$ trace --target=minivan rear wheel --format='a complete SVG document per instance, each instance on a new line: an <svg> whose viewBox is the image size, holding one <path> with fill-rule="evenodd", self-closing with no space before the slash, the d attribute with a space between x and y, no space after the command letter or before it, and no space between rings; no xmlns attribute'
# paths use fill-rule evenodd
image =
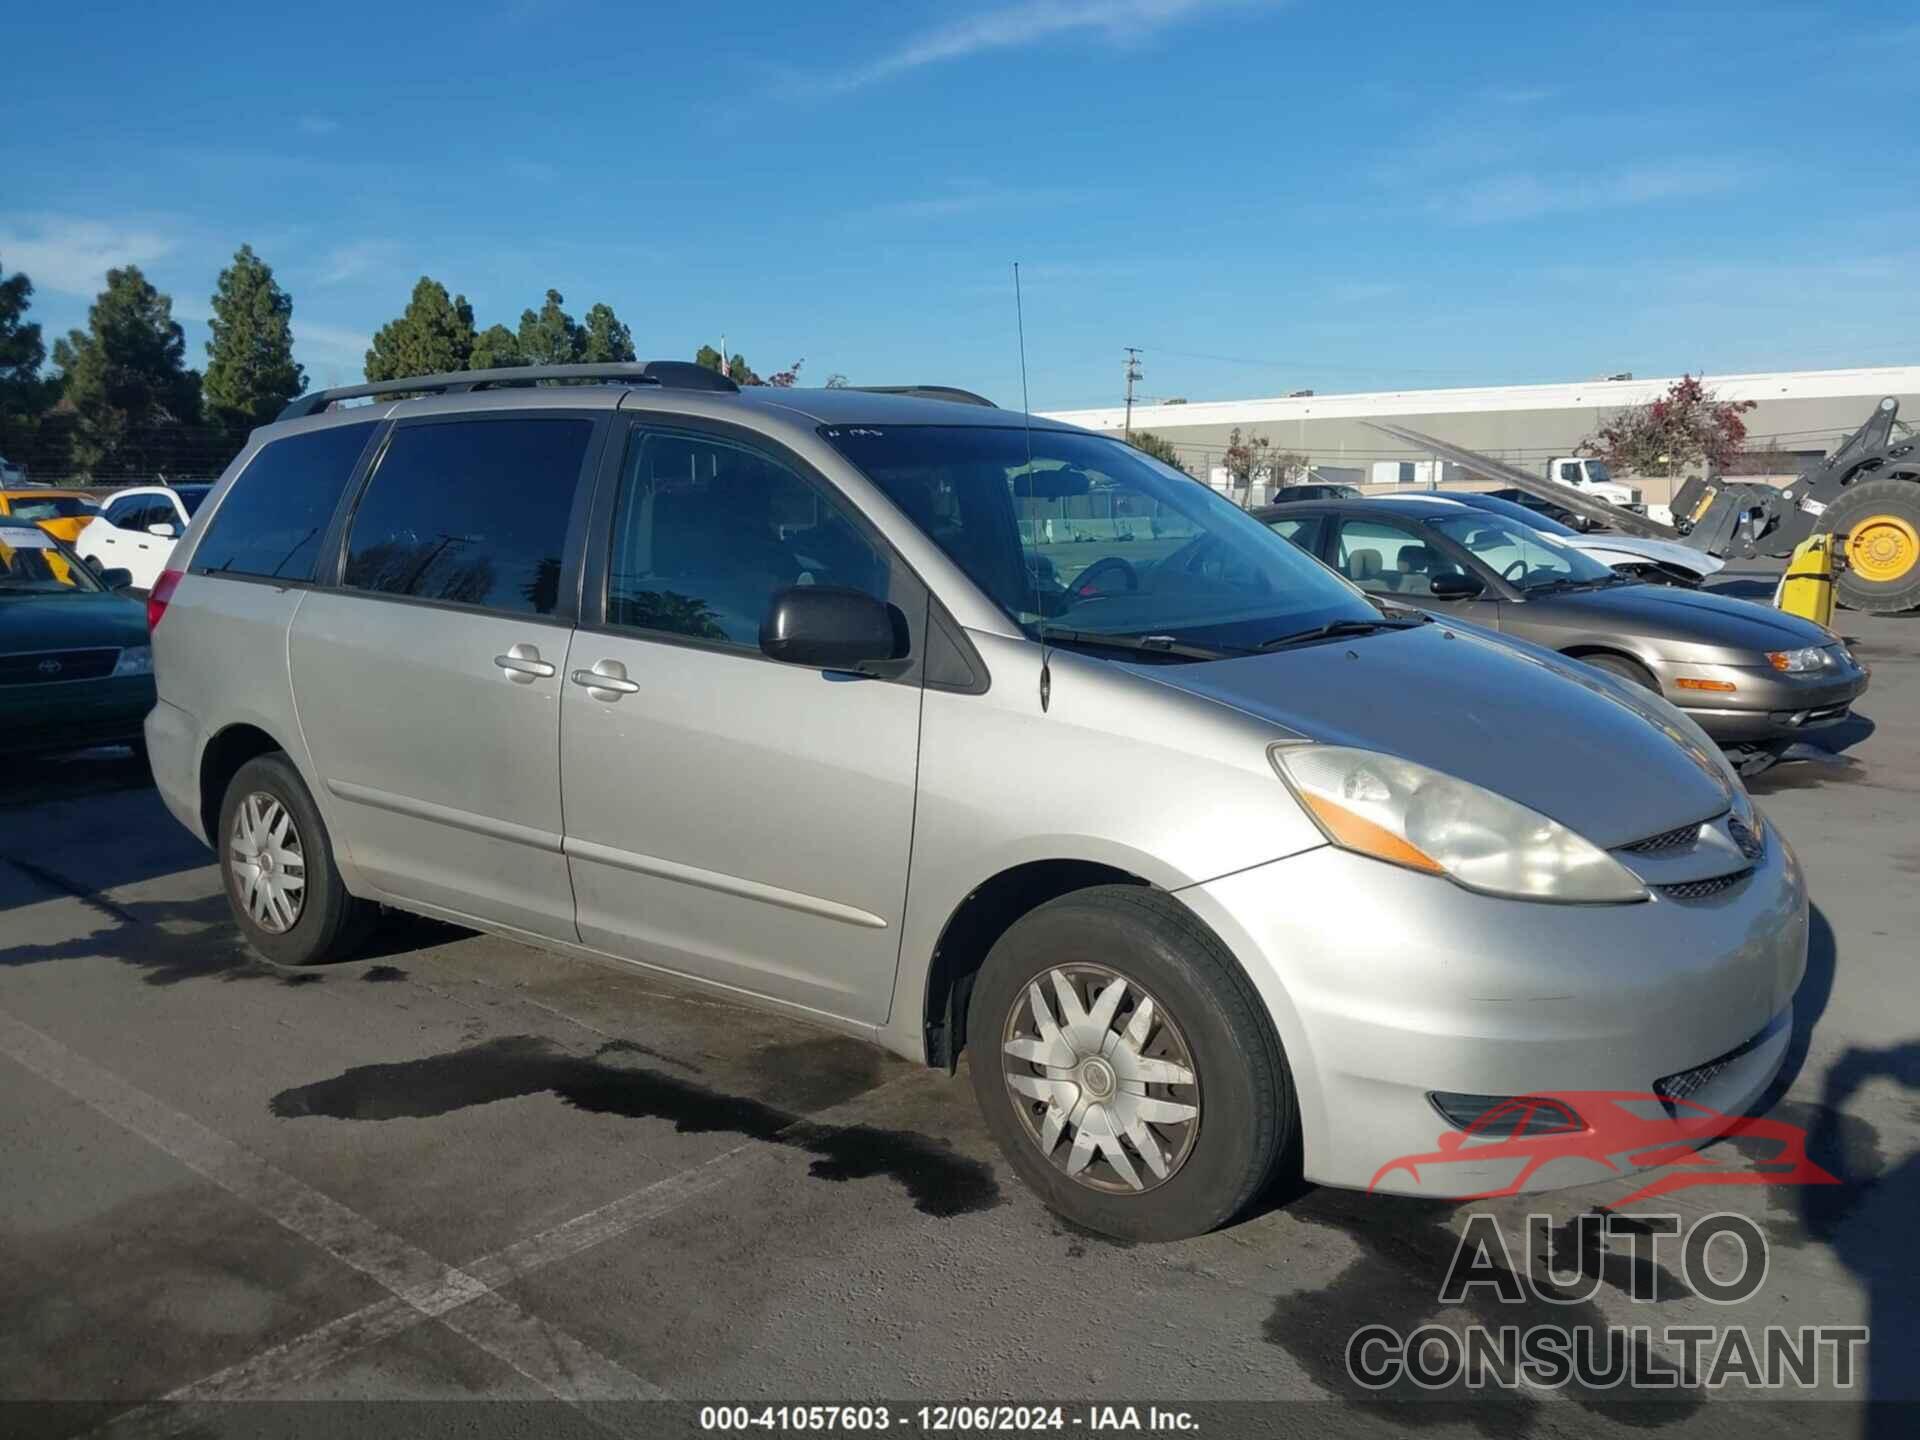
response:
<svg viewBox="0 0 1920 1440"><path fill-rule="evenodd" d="M334 862L329 836L304 782L286 756L276 753L251 759L236 772L222 800L218 833L220 864L232 915L250 946L266 959L281 965L304 966L347 957L361 944L377 916L377 907L347 893Z"/></svg>
<svg viewBox="0 0 1920 1440"><path fill-rule="evenodd" d="M1078 1225L1121 1238L1164 1242L1205 1233L1239 1214L1266 1184L1296 1123L1293 1097L1282 1050L1256 993L1220 942L1170 895L1140 886L1112 885L1077 891L1040 906L1012 925L992 948L973 986L967 1028L972 1084L987 1125L1013 1167L1050 1207Z"/></svg>

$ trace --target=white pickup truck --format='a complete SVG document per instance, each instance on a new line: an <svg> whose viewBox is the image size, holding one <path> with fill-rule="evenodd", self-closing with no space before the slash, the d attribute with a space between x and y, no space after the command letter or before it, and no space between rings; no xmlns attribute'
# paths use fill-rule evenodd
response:
<svg viewBox="0 0 1920 1440"><path fill-rule="evenodd" d="M1613 481L1606 464L1598 460L1578 457L1560 457L1549 462L1546 469L1547 478L1586 492L1617 506L1644 514L1641 490Z"/></svg>

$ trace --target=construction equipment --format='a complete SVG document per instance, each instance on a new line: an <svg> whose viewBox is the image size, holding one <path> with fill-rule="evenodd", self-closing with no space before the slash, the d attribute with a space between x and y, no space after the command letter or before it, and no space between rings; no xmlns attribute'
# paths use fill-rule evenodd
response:
<svg viewBox="0 0 1920 1440"><path fill-rule="evenodd" d="M1375 429L1499 483L1518 488L1629 534L1679 541L1716 557L1789 556L1813 534L1835 537L1827 553L1835 568L1834 594L1840 606L1872 613L1894 613L1920 607L1920 441L1898 421L1898 399L1885 397L1865 423L1819 463L1785 486L1715 477L1688 480L1673 499L1671 526L1611 505L1573 487L1411 429L1382 422L1367 422Z"/></svg>
<svg viewBox="0 0 1920 1440"><path fill-rule="evenodd" d="M1776 590L1773 601L1774 608L1830 628L1834 606L1834 563L1831 534L1821 533L1810 536L1796 547Z"/></svg>

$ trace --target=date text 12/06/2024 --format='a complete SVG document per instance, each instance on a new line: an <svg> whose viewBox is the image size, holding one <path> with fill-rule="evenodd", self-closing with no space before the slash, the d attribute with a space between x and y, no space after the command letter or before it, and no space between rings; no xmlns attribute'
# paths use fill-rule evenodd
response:
<svg viewBox="0 0 1920 1440"><path fill-rule="evenodd" d="M1196 1433L1201 1427L1191 1410L1123 1404L1057 1405L927 1405L897 1408L884 1405L810 1405L704 1406L700 1413L700 1429L717 1433L767 1431L877 1433L897 1429L933 1434L1054 1432L1058 1431Z"/></svg>

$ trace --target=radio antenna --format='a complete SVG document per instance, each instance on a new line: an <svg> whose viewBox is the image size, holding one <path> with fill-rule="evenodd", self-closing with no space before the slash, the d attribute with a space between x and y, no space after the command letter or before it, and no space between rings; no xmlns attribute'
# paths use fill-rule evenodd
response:
<svg viewBox="0 0 1920 1440"><path fill-rule="evenodd" d="M1041 657L1039 684L1039 698L1043 714L1049 710L1051 687L1050 666L1046 627L1046 617L1041 589L1038 546L1038 521L1029 504L1028 526L1032 538L1029 568L1034 593ZM1033 464L1031 417L1024 338L1024 320L1019 263L1016 259L1012 266L1016 300L1016 312L1022 391L1022 412L1026 454L1025 481L1029 503L1037 494Z"/></svg>

